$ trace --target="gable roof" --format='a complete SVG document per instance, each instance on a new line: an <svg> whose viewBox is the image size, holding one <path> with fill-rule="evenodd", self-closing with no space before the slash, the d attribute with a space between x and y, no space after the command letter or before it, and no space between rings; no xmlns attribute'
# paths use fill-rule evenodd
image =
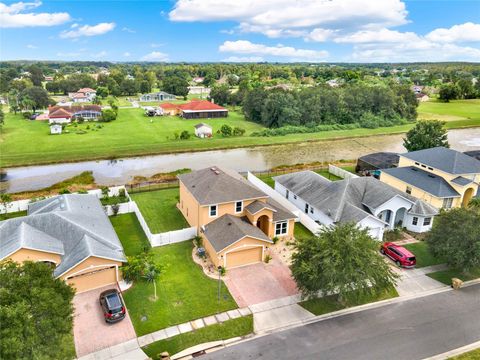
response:
<svg viewBox="0 0 480 360"><path fill-rule="evenodd" d="M39 201L29 205L27 216L10 219L0 222L0 260L22 248L26 248L41 251L61 254L61 261L54 271L54 275L58 277L90 256L105 258L121 262L126 261L122 246L116 234L97 197L93 195L66 194Z"/></svg>
<svg viewBox="0 0 480 360"><path fill-rule="evenodd" d="M51 106L48 108L49 112L49 118L55 118L72 117L75 113L83 111L90 111L97 112L101 113L101 106L97 105L93 105L71 106L61 106L55 105L57 106Z"/></svg>
<svg viewBox="0 0 480 360"><path fill-rule="evenodd" d="M165 102L167 103L161 103L160 106L161 108L166 109L178 109L178 105L171 103Z"/></svg>
<svg viewBox="0 0 480 360"><path fill-rule="evenodd" d="M240 175L234 171L216 167L211 167L176 176L194 197L200 205L207 205L237 201L248 199L265 198L268 196L255 187Z"/></svg>
<svg viewBox="0 0 480 360"><path fill-rule="evenodd" d="M406 158L416 161L451 174L461 174L480 173L480 161L472 157L451 149L443 147L436 147L434 148L427 149L406 153L400 155Z"/></svg>
<svg viewBox="0 0 480 360"><path fill-rule="evenodd" d="M212 129L212 126L209 125L205 123L200 123L194 126L197 130L198 129L202 127L206 127Z"/></svg>
<svg viewBox="0 0 480 360"><path fill-rule="evenodd" d="M448 197L460 197L460 195L446 180L439 176L438 176L414 166L404 167L387 169L383 169L382 171L406 183L421 189L437 197L443 198Z"/></svg>
<svg viewBox="0 0 480 360"><path fill-rule="evenodd" d="M244 217L240 218L230 214L226 214L204 226L205 228L204 234L217 253L247 236L255 238L270 243L274 242L266 236L258 227L254 226Z"/></svg>
<svg viewBox="0 0 480 360"><path fill-rule="evenodd" d="M82 88L78 90L77 93L82 93L95 92L96 94L96 90L89 88Z"/></svg>
<svg viewBox="0 0 480 360"><path fill-rule="evenodd" d="M413 206L416 199L372 177L362 177L336 181L332 182L320 175L311 171L303 171L279 176L272 178L277 182L302 199L331 218L333 222L358 222L371 215L376 208L397 196L402 197ZM436 209L428 205L429 209L433 214L438 213Z"/></svg>

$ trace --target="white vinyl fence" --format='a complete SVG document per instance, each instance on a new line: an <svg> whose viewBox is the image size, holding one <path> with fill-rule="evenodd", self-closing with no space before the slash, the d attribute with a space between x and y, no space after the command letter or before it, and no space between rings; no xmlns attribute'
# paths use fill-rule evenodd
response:
<svg viewBox="0 0 480 360"><path fill-rule="evenodd" d="M304 226L308 229L314 234L318 233L321 229L321 226L318 224L294 205L287 200L283 196L254 175L248 171L247 177L248 181L249 181L258 188L280 204L281 205L292 212Z"/></svg>
<svg viewBox="0 0 480 360"><path fill-rule="evenodd" d="M329 164L329 173L344 179L358 178L359 176L348 171L333 165Z"/></svg>

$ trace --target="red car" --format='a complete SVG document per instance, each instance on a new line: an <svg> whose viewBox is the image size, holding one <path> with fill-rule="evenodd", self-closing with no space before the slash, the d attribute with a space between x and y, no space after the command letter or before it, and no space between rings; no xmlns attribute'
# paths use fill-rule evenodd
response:
<svg viewBox="0 0 480 360"><path fill-rule="evenodd" d="M403 247L395 244L391 242L383 243L380 252L385 255L392 259L399 267L409 268L413 268L416 264L416 260L415 255Z"/></svg>

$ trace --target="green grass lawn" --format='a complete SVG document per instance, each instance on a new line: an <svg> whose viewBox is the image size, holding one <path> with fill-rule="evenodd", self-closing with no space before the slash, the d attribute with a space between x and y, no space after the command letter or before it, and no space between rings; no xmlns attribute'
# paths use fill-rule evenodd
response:
<svg viewBox="0 0 480 360"><path fill-rule="evenodd" d="M172 355L196 345L208 342L228 339L247 335L253 332L253 316L250 315L245 317L226 321L226 322L205 327L191 332L178 335L171 338L155 342L142 348L147 355L153 359L158 359L157 355L165 351Z"/></svg>
<svg viewBox="0 0 480 360"><path fill-rule="evenodd" d="M441 264L445 263L445 260L434 257L428 249L428 245L424 242L420 242L416 243L404 245L402 245L416 256L416 267L419 268Z"/></svg>
<svg viewBox="0 0 480 360"><path fill-rule="evenodd" d="M154 248L149 251L154 255L155 260L162 267L160 276L157 281L157 289L158 299L153 302L153 285L144 281L137 282L128 290L124 294L124 298L137 335L139 336L177 324L237 308L236 304L225 285L221 282L221 293L220 300L218 300L218 282L207 277L198 265L193 262L192 255L192 242L187 241L179 243ZM141 320L145 315L146 321Z"/></svg>
<svg viewBox="0 0 480 360"><path fill-rule="evenodd" d="M480 120L480 99L472 99L470 100L454 100L447 103L435 100L420 103L418 110L418 118L423 119L430 120L434 119L446 121L448 122L462 120Z"/></svg>
<svg viewBox="0 0 480 360"><path fill-rule="evenodd" d="M179 194L179 188L172 188L170 189L158 190L131 194L131 198L136 202L150 229L152 233L161 233L189 227L189 225L186 221L181 213L176 206Z"/></svg>
<svg viewBox="0 0 480 360"><path fill-rule="evenodd" d="M124 251L127 256L135 256L150 248L150 244L137 218L135 213L127 213L109 217L110 220L122 244Z"/></svg>
<svg viewBox="0 0 480 360"><path fill-rule="evenodd" d="M368 297L363 299L363 300L349 306L345 306L337 301L337 295L332 295L321 298L312 299L301 302L300 305L315 315L320 315L340 310L349 307L356 306L388 299L397 297L399 296L395 288L391 286L391 288L384 290L379 296L375 297Z"/></svg>
<svg viewBox="0 0 480 360"><path fill-rule="evenodd" d="M119 196L110 196L107 198L101 198L100 200L103 206L104 205L111 205L128 202L129 200L127 196L121 196L117 195Z"/></svg>
<svg viewBox="0 0 480 360"><path fill-rule="evenodd" d="M451 278L457 278L463 281L467 281L476 279L480 277L480 269L474 270L469 273L465 273L459 270L453 269L449 269L447 270L439 271L426 274L428 276L434 279L447 285L451 285Z"/></svg>
<svg viewBox="0 0 480 360"><path fill-rule="evenodd" d="M24 211L12 212L4 214L0 214L0 221L9 219L19 217L28 215L26 210Z"/></svg>
<svg viewBox="0 0 480 360"><path fill-rule="evenodd" d="M174 133L186 130L193 134L193 126L201 120L185 120L181 118L168 116L151 118L144 116L142 109L120 109L118 119L99 128L90 124L90 129L86 130L87 124L83 124L75 128L69 125L70 134L50 135L48 123L40 121L27 121L19 114L6 113L5 121L0 138L0 150L2 154L0 166L4 167L111 158L116 158L128 156L242 147L277 144L378 135L403 133L409 130L413 124L373 129L338 130L307 134L294 134L272 137L251 137L250 133L263 129L261 125L246 121L240 111L231 111L228 118L208 119L204 121L212 126L215 133L224 123L243 128L247 131L243 137L224 138L216 133L212 139L192 138L188 140L174 140ZM448 129L476 126L480 126L480 118L475 108L476 100L472 100L473 107L469 105L464 112L470 116L446 123ZM460 106L455 101L446 105L451 107L455 113ZM419 111L429 110L423 102Z"/></svg>
<svg viewBox="0 0 480 360"><path fill-rule="evenodd" d="M294 236L296 240L300 240L306 238L310 238L314 236L311 231L306 228L302 223L298 222L295 223L294 232Z"/></svg>
<svg viewBox="0 0 480 360"><path fill-rule="evenodd" d="M461 355L450 358L452 360L480 360L480 349L477 349L463 354Z"/></svg>

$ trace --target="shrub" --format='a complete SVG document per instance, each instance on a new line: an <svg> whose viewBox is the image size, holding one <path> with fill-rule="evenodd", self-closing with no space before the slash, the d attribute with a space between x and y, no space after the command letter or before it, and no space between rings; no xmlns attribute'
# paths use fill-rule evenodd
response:
<svg viewBox="0 0 480 360"><path fill-rule="evenodd" d="M79 194L88 194L88 191L84 189L82 189L76 192Z"/></svg>
<svg viewBox="0 0 480 360"><path fill-rule="evenodd" d="M193 239L194 245L198 248L202 247L203 243L203 239L202 237L197 235Z"/></svg>
<svg viewBox="0 0 480 360"><path fill-rule="evenodd" d="M124 188L120 188L122 189L119 189L118 194L119 197L124 197L126 196L126 192Z"/></svg>
<svg viewBox="0 0 480 360"><path fill-rule="evenodd" d="M109 197L109 188L107 186L103 186L102 188L101 186L102 198L108 199Z"/></svg>
<svg viewBox="0 0 480 360"><path fill-rule="evenodd" d="M76 121L80 124L84 122L85 121L83 117L80 116L76 118Z"/></svg>
<svg viewBox="0 0 480 360"><path fill-rule="evenodd" d="M270 262L272 258L270 254L267 254L265 257L264 261L266 262L264 263L268 263Z"/></svg>
<svg viewBox="0 0 480 360"><path fill-rule="evenodd" d="M188 140L191 136L191 134L186 130L185 130L181 132L179 138L182 140Z"/></svg>
<svg viewBox="0 0 480 360"><path fill-rule="evenodd" d="M225 276L226 272L226 268L222 266L219 267L219 272L221 276Z"/></svg>
<svg viewBox="0 0 480 360"><path fill-rule="evenodd" d="M221 135L225 137L229 137L232 136L233 130L231 126L227 124L225 124L219 129Z"/></svg>
<svg viewBox="0 0 480 360"><path fill-rule="evenodd" d="M22 115L25 119L30 119L31 115L32 117L32 112L26 111L28 112L23 112Z"/></svg>
<svg viewBox="0 0 480 360"><path fill-rule="evenodd" d="M133 256L128 257L128 261L123 267L122 265L122 270L124 278L127 282L136 281L140 279L144 276L154 263L152 254L150 252L146 252L139 255Z"/></svg>
<svg viewBox="0 0 480 360"><path fill-rule="evenodd" d="M234 127L233 130L233 135L236 136L243 136L245 132L245 129L237 127Z"/></svg>
<svg viewBox="0 0 480 360"><path fill-rule="evenodd" d="M69 189L67 188L63 188L65 189L61 189L59 192L59 194L69 194L71 193Z"/></svg>
<svg viewBox="0 0 480 360"><path fill-rule="evenodd" d="M100 122L110 122L116 120L117 116L117 112L111 109L106 109L102 111L102 114L99 119Z"/></svg>
<svg viewBox="0 0 480 360"><path fill-rule="evenodd" d="M118 213L120 208L120 204L116 203L116 204L111 205L111 209L112 209L113 216L116 216Z"/></svg>
<svg viewBox="0 0 480 360"><path fill-rule="evenodd" d="M275 245L278 241L279 239L276 235L272 240Z"/></svg>

